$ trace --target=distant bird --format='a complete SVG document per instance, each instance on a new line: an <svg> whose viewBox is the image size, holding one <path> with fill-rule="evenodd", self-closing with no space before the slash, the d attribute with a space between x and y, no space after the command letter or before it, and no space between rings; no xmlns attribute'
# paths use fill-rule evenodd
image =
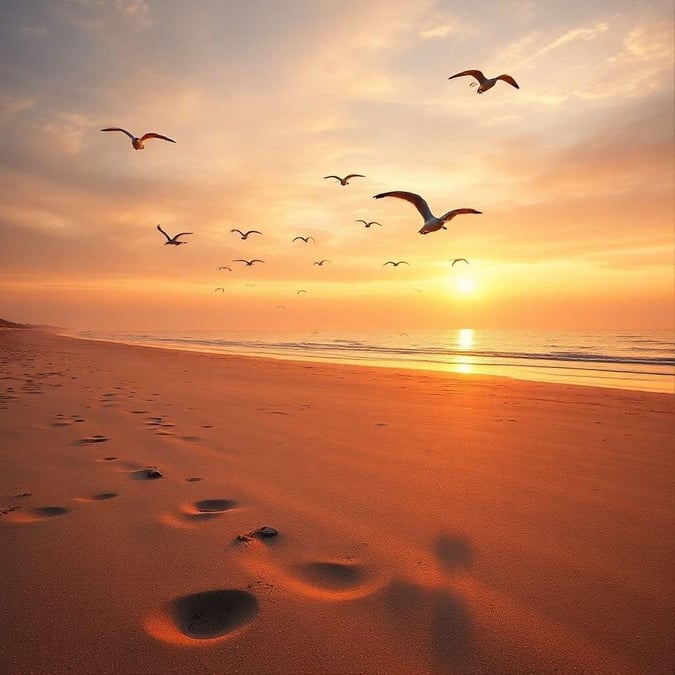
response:
<svg viewBox="0 0 675 675"><path fill-rule="evenodd" d="M323 266L324 263L329 262L331 260L323 259L322 260L316 261L312 264L318 266Z"/></svg>
<svg viewBox="0 0 675 675"><path fill-rule="evenodd" d="M192 232L185 232L179 233L172 237L171 237L163 230L158 223L157 229L165 236L167 240L164 245L173 245L178 246L184 244L189 243L185 241L178 241L179 237L193 234Z"/></svg>
<svg viewBox="0 0 675 675"><path fill-rule="evenodd" d="M454 267L454 265L458 262L463 262L467 264L469 264L468 260L467 260L464 258L456 258L451 261L451 266Z"/></svg>
<svg viewBox="0 0 675 675"><path fill-rule="evenodd" d="M397 267L401 264L405 264L408 265L410 264L406 261L403 260L399 261L388 261L383 264L383 266L390 264L395 267Z"/></svg>
<svg viewBox="0 0 675 675"><path fill-rule="evenodd" d="M213 290L216 292L220 291L223 292L226 290L222 287L218 287Z"/></svg>
<svg viewBox="0 0 675 675"><path fill-rule="evenodd" d="M338 176L334 175L325 176L324 179L334 178L339 181L342 186L346 186L350 178L357 177L365 177L364 175L358 174L350 174L342 178Z"/></svg>
<svg viewBox="0 0 675 675"><path fill-rule="evenodd" d="M480 70L465 70L447 78L451 79L462 76L473 76L477 81L477 83L471 83L470 87L479 84L477 92L479 95L492 88L498 80L502 80L519 90L519 86L513 77L507 74L503 74L493 78L486 78Z"/></svg>
<svg viewBox="0 0 675 675"><path fill-rule="evenodd" d="M306 293L308 292L304 289L301 289L296 292L296 295L300 295L302 293Z"/></svg>
<svg viewBox="0 0 675 675"><path fill-rule="evenodd" d="M264 263L264 261L259 259L248 260L240 259L236 259L232 261L235 262L241 262L245 263L246 266L251 266L255 263L257 262Z"/></svg>
<svg viewBox="0 0 675 675"><path fill-rule="evenodd" d="M176 143L176 141L165 136L152 132L146 133L139 138L134 136L129 132L121 128L105 128L100 130L104 132L111 131L118 131L127 135L131 140L133 148L137 150L144 149L144 141L154 138L160 139L174 143Z"/></svg>
<svg viewBox="0 0 675 675"><path fill-rule="evenodd" d="M452 210L447 212L438 218L432 214L426 201L419 195L414 193L402 191L393 191L391 192L381 193L373 197L377 199L390 196L406 200L414 205L422 216L424 220L424 225L419 231L420 234L425 234L442 229L447 229L444 224L459 214L481 214L482 212L472 209L465 208Z"/></svg>
<svg viewBox="0 0 675 675"><path fill-rule="evenodd" d="M307 243L308 243L310 239L313 243L316 243L313 237L311 236L297 236L292 239L292 243L293 242L297 240L301 240Z"/></svg>
<svg viewBox="0 0 675 675"><path fill-rule="evenodd" d="M368 221L370 222L360 219L355 221L355 222L359 222L363 223L366 228L370 228L373 225L383 226L378 222L374 221Z"/></svg>
<svg viewBox="0 0 675 675"><path fill-rule="evenodd" d="M233 270L228 266L220 266L217 268L219 271L223 270L227 270L231 272Z"/></svg>
<svg viewBox="0 0 675 675"><path fill-rule="evenodd" d="M231 230L231 234L232 233L236 232L240 234L242 240L246 240L250 234L256 233L258 234L262 234L262 232L256 230L252 230L245 232L245 233L240 230L235 228Z"/></svg>
<svg viewBox="0 0 675 675"><path fill-rule="evenodd" d="M282 305L277 305L275 309L280 310L278 309L282 310L285 310L285 307Z"/></svg>

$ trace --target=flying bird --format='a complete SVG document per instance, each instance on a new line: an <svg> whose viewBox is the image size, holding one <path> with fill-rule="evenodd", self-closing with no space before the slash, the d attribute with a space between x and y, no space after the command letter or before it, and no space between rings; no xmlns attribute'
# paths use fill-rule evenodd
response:
<svg viewBox="0 0 675 675"><path fill-rule="evenodd" d="M502 80L519 90L519 86L513 77L507 74L503 74L493 78L486 78L480 70L465 70L447 78L451 79L462 76L473 76L478 81L475 83L471 83L471 86L479 85L476 93L480 94L492 88L498 80Z"/></svg>
<svg viewBox="0 0 675 675"><path fill-rule="evenodd" d="M424 225L419 231L420 234L425 234L442 229L447 229L444 224L459 214L481 214L482 212L473 209L465 208L451 210L439 217L434 216L431 212L427 203L420 195L414 193L402 191L393 191L391 192L381 193L373 197L377 199L390 196L403 199L413 204L424 219Z"/></svg>
<svg viewBox="0 0 675 675"><path fill-rule="evenodd" d="M245 263L246 266L251 266L255 263L257 262L264 263L264 261L259 259L248 260L240 259L236 259L232 261L235 262L241 262Z"/></svg>
<svg viewBox="0 0 675 675"><path fill-rule="evenodd" d="M242 240L246 240L250 234L256 233L258 234L262 234L262 232L256 230L252 230L245 232L245 233L240 230L235 228L231 230L231 234L232 233L236 232L240 234Z"/></svg>
<svg viewBox="0 0 675 675"><path fill-rule="evenodd" d="M278 309L283 310L286 308L282 305L277 305L275 309L280 310Z"/></svg>
<svg viewBox="0 0 675 675"><path fill-rule="evenodd" d="M218 292L219 291L223 292L226 290L222 287L218 287L214 289L214 292Z"/></svg>
<svg viewBox="0 0 675 675"><path fill-rule="evenodd" d="M307 291L305 289L301 289L296 292L296 295L300 295L301 293L305 293L306 295Z"/></svg>
<svg viewBox="0 0 675 675"><path fill-rule="evenodd" d="M227 270L231 272L233 270L228 266L220 266L217 268L219 271L223 270Z"/></svg>
<svg viewBox="0 0 675 675"><path fill-rule="evenodd" d="M322 260L316 261L312 265L323 266L324 263L329 262L331 261L323 258Z"/></svg>
<svg viewBox="0 0 675 675"><path fill-rule="evenodd" d="M385 266L389 264L394 265L392 266L397 267L401 264L405 264L408 265L410 264L406 261L403 260L399 261L388 261L383 264L383 266Z"/></svg>
<svg viewBox="0 0 675 675"><path fill-rule="evenodd" d="M316 242L312 236L297 236L292 239L292 243L293 242L297 240L301 240L308 244L309 240L310 240L314 243Z"/></svg>
<svg viewBox="0 0 675 675"><path fill-rule="evenodd" d="M359 222L363 223L366 228L370 228L373 225L383 226L378 222L374 221L367 221L360 219L355 221L355 222Z"/></svg>
<svg viewBox="0 0 675 675"><path fill-rule="evenodd" d="M334 175L325 176L324 179L334 178L339 181L342 186L346 186L350 178L357 177L365 177L364 175L358 174L350 174L342 178L338 176Z"/></svg>
<svg viewBox="0 0 675 675"><path fill-rule="evenodd" d="M451 261L451 266L454 267L454 265L458 262L463 262L467 264L469 264L468 260L464 258L456 258Z"/></svg>
<svg viewBox="0 0 675 675"><path fill-rule="evenodd" d="M184 244L189 243L185 241L178 241L179 237L193 234L192 232L185 232L179 233L172 237L171 237L163 230L158 223L157 229L165 236L167 240L164 245L173 245L178 246Z"/></svg>
<svg viewBox="0 0 675 675"><path fill-rule="evenodd" d="M134 136L129 132L121 128L105 128L100 130L104 132L111 131L118 131L127 135L131 140L133 148L137 150L144 149L144 141L154 138L160 139L174 143L176 143L176 141L165 136L152 132L146 133L139 138Z"/></svg>

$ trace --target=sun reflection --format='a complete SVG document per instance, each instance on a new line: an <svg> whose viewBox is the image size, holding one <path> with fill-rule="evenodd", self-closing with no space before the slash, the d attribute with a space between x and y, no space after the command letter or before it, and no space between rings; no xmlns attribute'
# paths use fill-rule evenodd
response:
<svg viewBox="0 0 675 675"><path fill-rule="evenodd" d="M467 362L460 362L456 364L456 368L457 372L464 374L470 374L472 371L472 364Z"/></svg>
<svg viewBox="0 0 675 675"><path fill-rule="evenodd" d="M473 329L464 328L459 330L458 335L458 342L459 346L463 349L470 349L473 345L474 337L474 333Z"/></svg>

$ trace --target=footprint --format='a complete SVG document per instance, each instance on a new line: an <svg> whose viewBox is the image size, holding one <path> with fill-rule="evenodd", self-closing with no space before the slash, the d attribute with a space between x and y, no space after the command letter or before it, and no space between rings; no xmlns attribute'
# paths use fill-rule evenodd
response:
<svg viewBox="0 0 675 675"><path fill-rule="evenodd" d="M45 506L35 508L28 510L15 510L8 514L7 521L25 523L42 521L66 515L69 511L67 508L58 506Z"/></svg>
<svg viewBox="0 0 675 675"><path fill-rule="evenodd" d="M109 439L105 436L101 435L91 435L93 436L86 437L76 442L80 445L85 445L99 443L107 441Z"/></svg>
<svg viewBox="0 0 675 675"><path fill-rule="evenodd" d="M103 493L92 495L85 497L76 498L76 501L85 502L106 501L114 498L120 495L117 493L108 492L110 493Z"/></svg>
<svg viewBox="0 0 675 675"><path fill-rule="evenodd" d="M185 482L191 482L189 483L195 482L199 482L203 480L201 477L190 477L185 479Z"/></svg>
<svg viewBox="0 0 675 675"><path fill-rule="evenodd" d="M288 577L287 581L289 585L304 595L322 600L341 601L358 599L373 594L384 586L384 582L369 566L350 560L309 561L295 567L296 577Z"/></svg>
<svg viewBox="0 0 675 675"><path fill-rule="evenodd" d="M232 637L240 632L256 617L259 608L257 598L244 590L212 590L184 596L175 599L150 613L144 624L145 630L156 639L173 644L190 645L204 644L204 641L220 640Z"/></svg>
<svg viewBox="0 0 675 675"><path fill-rule="evenodd" d="M188 528L198 523L220 517L225 512L236 508L238 505L235 501L227 499L206 499L182 505L179 514L173 513L161 514L158 519L167 526L181 528Z"/></svg>

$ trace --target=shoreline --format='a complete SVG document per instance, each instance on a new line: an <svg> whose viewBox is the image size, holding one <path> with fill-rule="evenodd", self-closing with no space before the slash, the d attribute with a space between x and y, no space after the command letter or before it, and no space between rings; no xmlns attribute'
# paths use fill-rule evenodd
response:
<svg viewBox="0 0 675 675"><path fill-rule="evenodd" d="M238 350L234 348L170 345L122 339L91 337L70 333L59 332L58 334L75 339L98 341L108 343L184 352L307 363L354 366L358 367L410 371L473 377L495 377L530 382L537 382L629 391L675 394L675 375L623 370L602 369L589 367L572 368L568 366L556 365L554 360L540 359L541 363L505 364L480 363L481 354L460 356L463 360L446 364L435 361L413 361L384 359L376 360L365 357L361 359L338 356L319 356L303 354L283 354L276 352ZM633 377L644 374L645 378Z"/></svg>
<svg viewBox="0 0 675 675"><path fill-rule="evenodd" d="M672 395L482 377L188 352L79 339L43 332L0 332L0 429L0 535L5 583L1 589L2 672L173 673L220 672L417 674L542 672L663 673L672 665L675 492ZM267 525L280 533L270 540L250 534ZM157 466L163 477L151 480L144 469Z"/></svg>

